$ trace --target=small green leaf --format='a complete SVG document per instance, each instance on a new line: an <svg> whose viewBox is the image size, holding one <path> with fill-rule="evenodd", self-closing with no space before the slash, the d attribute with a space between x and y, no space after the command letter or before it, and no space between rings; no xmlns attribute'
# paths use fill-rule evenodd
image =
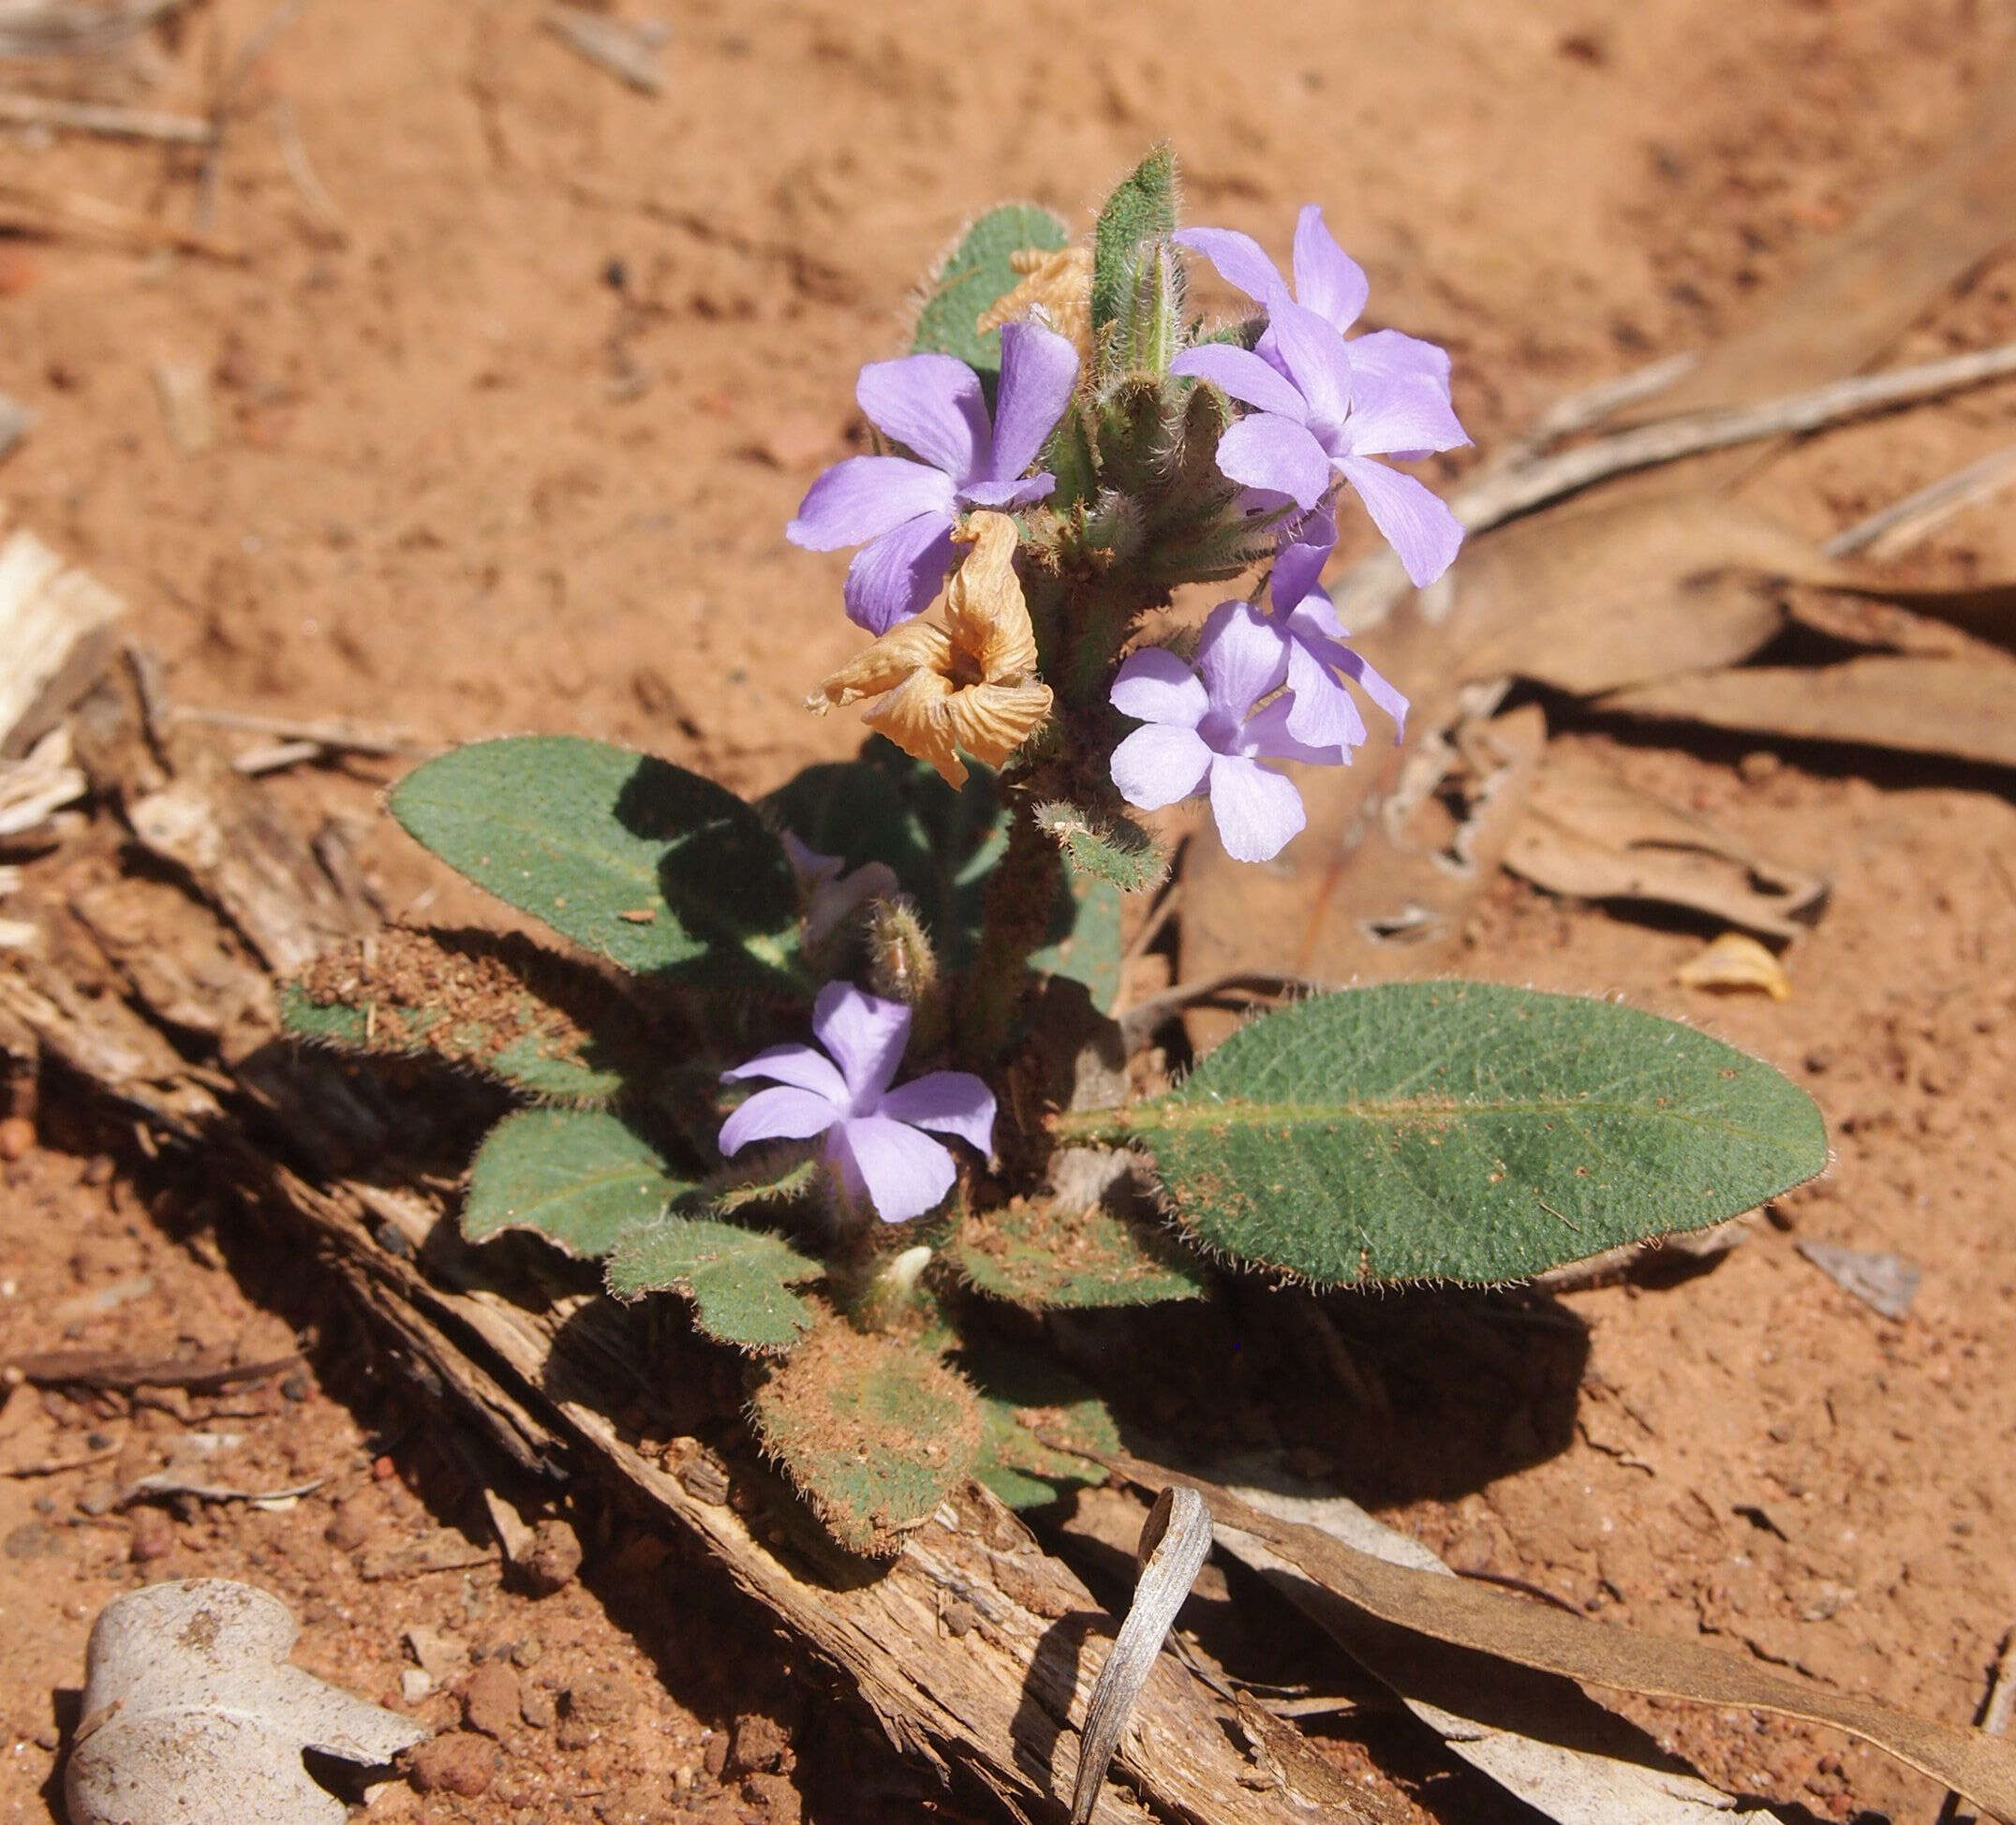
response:
<svg viewBox="0 0 2016 1825"><path fill-rule="evenodd" d="M1001 369L1000 330L977 333L977 319L1023 279L1009 261L1012 255L1022 250L1051 252L1063 248L1069 236L1065 225L1048 211L1030 204L1007 204L993 209L974 222L931 275L913 337L912 351L949 353L973 367L990 384Z"/></svg>
<svg viewBox="0 0 2016 1825"><path fill-rule="evenodd" d="M758 1389L752 1405L759 1435L839 1545L853 1552L886 1558L900 1549L904 1535L922 1524L971 1470L981 1436L981 1407L972 1388L935 1356L907 1341L857 1331L837 1320L819 1327Z"/></svg>
<svg viewBox="0 0 2016 1825"><path fill-rule="evenodd" d="M1098 1462L1044 1443L1038 1432L1095 1451L1116 1452L1123 1447L1112 1414L1090 1387L1047 1359L998 1346L959 1353L958 1367L980 1392L983 1430L975 1474L1004 1502L1017 1510L1045 1506L1071 1490L1102 1482L1106 1473Z"/></svg>
<svg viewBox="0 0 2016 1825"><path fill-rule="evenodd" d="M1177 170L1174 150L1166 143L1157 146L1110 195L1100 212L1094 232L1094 266L1091 293L1091 317L1095 346L1107 329L1133 310L1141 295L1145 256L1175 230L1177 220Z"/></svg>
<svg viewBox="0 0 2016 1825"><path fill-rule="evenodd" d="M1183 1226L1208 1247L1326 1284L1417 1279L1490 1283L1517 1279L1628 1242L1709 1225L1756 1207L1825 1168L1827 1138L1813 1099L1768 1065L1688 1028L1607 1002L1469 982L1390 984L1323 996L1255 1020L1206 1058L1178 1091L1129 1109L1060 1118L1060 1132L1121 1134L1150 1150Z"/></svg>
<svg viewBox="0 0 2016 1825"><path fill-rule="evenodd" d="M1100 1205L1068 1213L1051 1200L1016 1200L1001 1209L966 1215L945 1255L978 1291L1030 1309L1096 1308L1139 1305L1201 1298L1209 1291L1203 1262L1171 1239L1118 1215Z"/></svg>
<svg viewBox="0 0 2016 1825"><path fill-rule="evenodd" d="M783 849L752 808L715 783L654 757L575 737L510 737L457 749L415 769L392 792L391 809L408 832L472 882L627 970L703 982L777 972L784 967L785 941L796 914L795 891Z"/></svg>
<svg viewBox="0 0 2016 1825"><path fill-rule="evenodd" d="M790 1350L818 1319L819 1306L791 1288L823 1274L823 1264L796 1251L777 1235L710 1219L667 1215L626 1229L608 1257L608 1289L618 1298L631 1299L655 1291L674 1290L692 1300L699 1328L719 1341L760 1354L780 1355Z"/></svg>
<svg viewBox="0 0 2016 1825"><path fill-rule="evenodd" d="M1168 872L1168 859L1144 829L1122 813L1054 800L1037 807L1036 820L1057 841L1072 868L1111 884L1124 893L1144 891L1159 884Z"/></svg>
<svg viewBox="0 0 2016 1825"><path fill-rule="evenodd" d="M1095 1009L1108 1009L1119 991L1124 950L1122 920L1124 897L1119 887L1100 877L1061 869L1058 911L1051 929L1059 935L1031 957L1029 967L1042 972L1070 977L1084 984Z"/></svg>
<svg viewBox="0 0 2016 1825"><path fill-rule="evenodd" d="M393 928L367 940L345 942L324 954L304 976L280 986L280 1015L285 1030L304 1040L381 1056L433 1057L497 1077L541 1100L580 1105L607 1103L652 1070L651 1047L641 1026L610 984L582 963L549 953L521 935L464 931L411 931Z"/></svg>
<svg viewBox="0 0 2016 1825"><path fill-rule="evenodd" d="M529 1109L510 1114L485 1137L475 1158L462 1217L463 1234L477 1242L507 1230L531 1230L578 1259L606 1255L630 1225L659 1217L674 1200L693 1189L692 1182L678 1176L652 1145L615 1116L600 1110Z"/></svg>

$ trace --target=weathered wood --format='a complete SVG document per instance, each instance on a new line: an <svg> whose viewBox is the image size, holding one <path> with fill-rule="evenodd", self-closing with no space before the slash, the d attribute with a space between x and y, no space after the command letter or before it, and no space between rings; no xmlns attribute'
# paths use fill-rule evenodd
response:
<svg viewBox="0 0 2016 1825"><path fill-rule="evenodd" d="M103 669L124 605L121 599L81 570L69 568L59 555L26 529L18 529L0 542L0 650L7 661L0 669L0 755L20 755L50 730Z"/></svg>

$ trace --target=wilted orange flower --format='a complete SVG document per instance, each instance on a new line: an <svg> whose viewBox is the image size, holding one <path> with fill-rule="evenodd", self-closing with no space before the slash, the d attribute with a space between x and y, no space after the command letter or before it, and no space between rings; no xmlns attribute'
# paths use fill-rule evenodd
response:
<svg viewBox="0 0 2016 1825"><path fill-rule="evenodd" d="M1053 252L1025 248L1009 255L1012 268L1026 276L978 318L975 330L981 334L1040 310L1050 326L1075 345L1082 364L1090 360L1090 295L1093 258L1089 248L1074 247Z"/></svg>
<svg viewBox="0 0 2016 1825"><path fill-rule="evenodd" d="M1001 512L972 512L954 537L973 546L951 578L944 601L944 625L916 618L893 628L823 682L806 701L817 714L877 695L863 720L912 756L925 760L955 789L969 777L958 749L991 766L1000 766L1049 718L1053 692L1035 676L1037 658L1032 624L1012 561L1019 535L1013 520Z"/></svg>

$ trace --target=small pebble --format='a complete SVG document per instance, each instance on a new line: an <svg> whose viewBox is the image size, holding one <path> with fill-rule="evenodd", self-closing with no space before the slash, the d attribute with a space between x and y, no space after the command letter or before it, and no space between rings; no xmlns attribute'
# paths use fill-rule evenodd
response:
<svg viewBox="0 0 2016 1825"><path fill-rule="evenodd" d="M479 1797L488 1789L499 1767L499 1753L496 1744L485 1737L467 1731L450 1731L423 1743L412 1752L408 1764L409 1777L415 1788L423 1793L443 1792L469 1798Z"/></svg>
<svg viewBox="0 0 2016 1825"><path fill-rule="evenodd" d="M298 1403L307 1401L310 1390L310 1383L305 1375L297 1372L284 1378L280 1384L279 1390L283 1399L289 1402Z"/></svg>
<svg viewBox="0 0 2016 1825"><path fill-rule="evenodd" d="M423 1669L416 1667L404 1669L400 1677L401 1693L403 1700L409 1705L417 1705L430 1696L436 1688L433 1677Z"/></svg>
<svg viewBox="0 0 2016 1825"><path fill-rule="evenodd" d="M519 1718L520 1696L518 1677L507 1663L492 1659L476 1668L464 1691L465 1718L470 1729L501 1741Z"/></svg>
<svg viewBox="0 0 2016 1825"><path fill-rule="evenodd" d="M525 1723L533 1729L549 1729L553 1728L556 1719L556 1709L552 1693L541 1688L534 1687L522 1690L520 1701L520 1714Z"/></svg>
<svg viewBox="0 0 2016 1825"><path fill-rule="evenodd" d="M130 1518L129 1558L135 1563L148 1563L167 1556L176 1545L175 1528L167 1514L155 1507L143 1506L135 1509Z"/></svg>
<svg viewBox="0 0 2016 1825"><path fill-rule="evenodd" d="M552 1595L566 1587L578 1574L583 1559L583 1551L574 1530L564 1521L552 1517L537 1523L533 1547L526 1556L523 1569L536 1595Z"/></svg>

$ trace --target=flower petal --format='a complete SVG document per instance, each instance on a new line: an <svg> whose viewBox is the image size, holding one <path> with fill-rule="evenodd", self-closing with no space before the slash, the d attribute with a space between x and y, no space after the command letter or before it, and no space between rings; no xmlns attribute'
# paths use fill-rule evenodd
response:
<svg viewBox="0 0 2016 1825"><path fill-rule="evenodd" d="M797 1088L776 1088L756 1092L729 1116L719 1134L718 1146L723 1156L732 1156L752 1141L776 1138L805 1138L823 1133L841 1120L845 1111L817 1093Z"/></svg>
<svg viewBox="0 0 2016 1825"><path fill-rule="evenodd" d="M1205 788L1212 762L1212 752L1194 730L1150 723L1128 735L1116 747L1109 764L1113 782L1129 803L1142 809L1158 809L1195 795Z"/></svg>
<svg viewBox="0 0 2016 1825"><path fill-rule="evenodd" d="M1268 313L1278 352L1295 385L1307 403L1309 420L1342 427L1353 405L1352 367L1346 346L1337 328L1317 314L1285 299L1278 299Z"/></svg>
<svg viewBox="0 0 2016 1825"><path fill-rule="evenodd" d="M923 1215L941 1201L956 1180L956 1168L949 1150L914 1128L881 1116L863 1116L837 1124L827 1143L827 1155L850 1194L866 1197L882 1222L902 1223Z"/></svg>
<svg viewBox="0 0 2016 1825"><path fill-rule="evenodd" d="M1212 709L1243 722L1256 702L1286 679L1289 642L1285 634L1249 602L1235 601L1221 603L1207 619L1198 643L1198 664Z"/></svg>
<svg viewBox="0 0 2016 1825"><path fill-rule="evenodd" d="M1362 377L1356 388L1346 431L1352 454L1363 455L1435 452L1466 445L1471 441L1455 416L1446 391L1433 381L1416 376L1380 379Z"/></svg>
<svg viewBox="0 0 2016 1825"><path fill-rule="evenodd" d="M1237 400L1262 411L1277 413L1300 423L1308 416L1308 405L1290 379L1257 354L1229 344L1203 344L1182 351L1171 363L1170 373L1206 379Z"/></svg>
<svg viewBox="0 0 2016 1825"><path fill-rule="evenodd" d="M1202 255L1226 282L1263 304L1285 287L1279 270L1254 239L1241 231L1219 229L1198 228L1179 230L1171 237L1177 245Z"/></svg>
<svg viewBox="0 0 2016 1825"><path fill-rule="evenodd" d="M1439 345L1392 330L1381 330L1346 340L1355 377L1380 379L1420 379L1438 386L1446 398L1449 391L1451 362L1447 351Z"/></svg>
<svg viewBox="0 0 2016 1825"><path fill-rule="evenodd" d="M1249 759L1220 756L1211 764L1210 794L1212 811L1225 852L1236 860L1257 863L1271 860L1307 823L1306 810L1294 782Z"/></svg>
<svg viewBox="0 0 2016 1825"><path fill-rule="evenodd" d="M1040 471L1030 477L1001 482L979 482L969 483L960 489L958 497L963 505L1001 512L1013 512L1045 499L1056 488L1056 476L1049 471Z"/></svg>
<svg viewBox="0 0 2016 1825"><path fill-rule="evenodd" d="M801 1044L787 1044L768 1048L749 1061L721 1074L722 1082L762 1077L823 1096L844 1110L849 1093L841 1074L824 1054L813 1046Z"/></svg>
<svg viewBox="0 0 2016 1825"><path fill-rule="evenodd" d="M1079 371L1077 351L1068 339L1042 324L1026 320L1004 325L1001 331L1001 364L991 456L984 479L996 482L1012 481L1030 466L1067 409Z"/></svg>
<svg viewBox="0 0 2016 1825"><path fill-rule="evenodd" d="M1378 529L1392 546L1416 588L1425 587L1448 569L1461 543L1464 529L1447 506L1420 482L1363 456L1351 456L1339 464L1345 477L1359 495Z"/></svg>
<svg viewBox="0 0 2016 1825"><path fill-rule="evenodd" d="M1341 333L1346 331L1363 310L1369 294L1369 283L1362 268L1345 253L1327 230L1320 205L1305 205L1298 217L1293 252L1296 300L1324 319Z"/></svg>
<svg viewBox="0 0 2016 1825"><path fill-rule="evenodd" d="M1333 508L1310 516L1297 529L1296 537L1278 550L1270 581L1271 598L1277 609L1292 610L1314 592L1320 594L1319 578L1336 544L1338 534Z"/></svg>
<svg viewBox="0 0 2016 1825"><path fill-rule="evenodd" d="M905 1003L870 995L845 982L825 984L815 999L812 1017L813 1034L840 1069L855 1112L872 1112L898 1069L911 1029L912 1010Z"/></svg>
<svg viewBox="0 0 2016 1825"><path fill-rule="evenodd" d="M1291 694L1282 720L1288 737L1308 748L1346 748L1361 744L1368 738L1363 719L1345 686L1324 662L1325 656L1299 640L1289 640L1287 685ZM1247 733L1250 739L1256 737L1251 722Z"/></svg>
<svg viewBox="0 0 2016 1825"><path fill-rule="evenodd" d="M1313 765L1341 765L1352 763L1352 746L1342 743L1311 744L1297 739L1288 726L1294 711L1294 700L1285 694L1273 700L1251 718L1243 728L1238 759L1291 759Z"/></svg>
<svg viewBox="0 0 2016 1825"><path fill-rule="evenodd" d="M967 364L944 353L926 352L864 365L857 379L856 400L875 427L957 482L977 474L990 445L991 428L979 377Z"/></svg>
<svg viewBox="0 0 2016 1825"><path fill-rule="evenodd" d="M1313 508L1330 485L1334 476L1329 456L1299 419L1262 411L1239 420L1222 434L1216 454L1221 472L1232 481L1290 496L1302 509Z"/></svg>
<svg viewBox="0 0 2016 1825"><path fill-rule="evenodd" d="M1146 647L1128 657L1116 675L1108 701L1125 715L1149 722L1193 729L1208 708L1208 692L1190 666L1165 647Z"/></svg>
<svg viewBox="0 0 2016 1825"><path fill-rule="evenodd" d="M934 511L904 522L863 548L851 564L843 592L846 613L856 624L879 635L922 613L931 603L954 560L953 517L949 508L941 514Z"/></svg>
<svg viewBox="0 0 2016 1825"><path fill-rule="evenodd" d="M850 457L825 470L811 485L785 533L790 542L811 550L832 550L867 542L922 514L941 512L949 519L953 510L953 486L949 478L926 465L893 456Z"/></svg>
<svg viewBox="0 0 2016 1825"><path fill-rule="evenodd" d="M1336 662L1394 722L1396 745L1403 739L1406 717L1410 706L1408 699L1360 655L1347 646L1342 646Z"/></svg>
<svg viewBox="0 0 2016 1825"><path fill-rule="evenodd" d="M990 1154L997 1101L983 1080L971 1073L938 1070L888 1091L882 1100L878 1114L904 1123L953 1135L972 1145L984 1157Z"/></svg>

